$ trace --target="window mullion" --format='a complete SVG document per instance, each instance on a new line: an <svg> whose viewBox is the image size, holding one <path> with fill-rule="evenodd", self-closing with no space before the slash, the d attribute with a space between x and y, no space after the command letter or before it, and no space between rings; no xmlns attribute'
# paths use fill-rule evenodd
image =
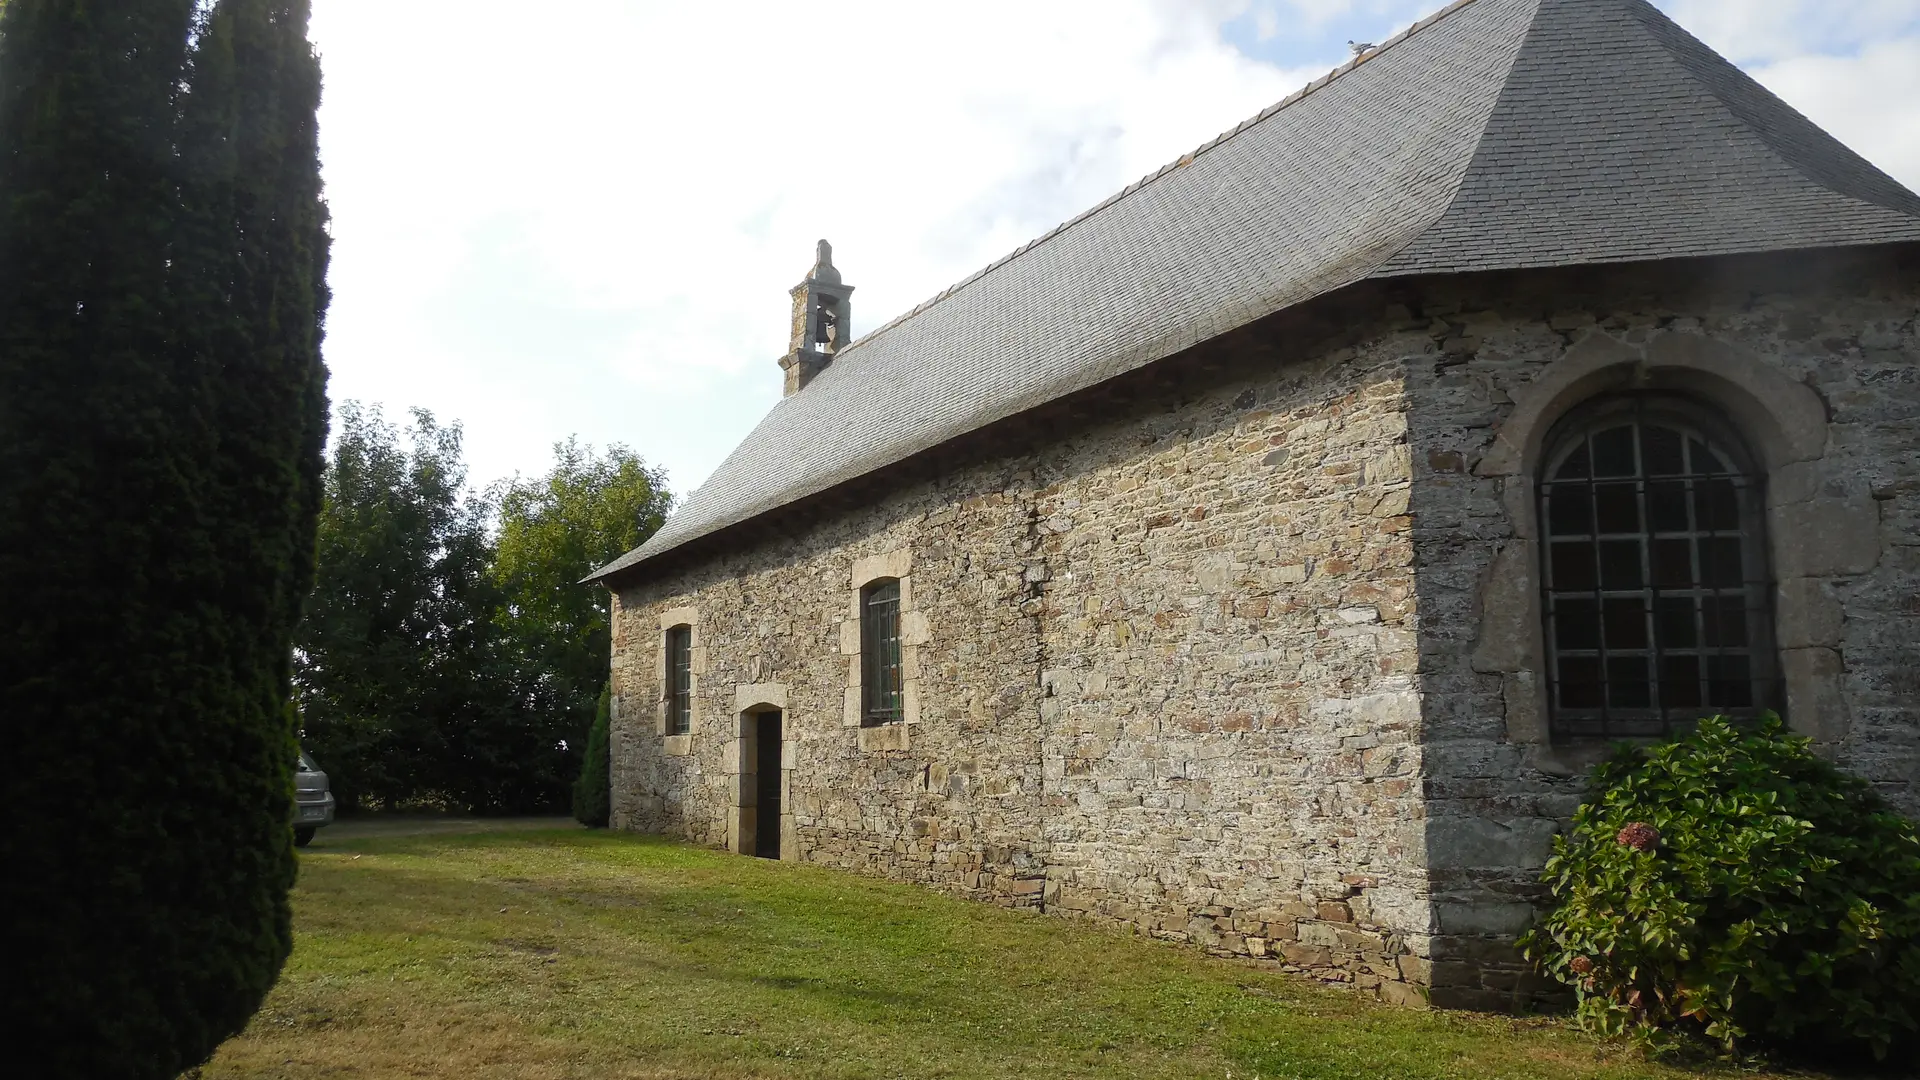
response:
<svg viewBox="0 0 1920 1080"><path fill-rule="evenodd" d="M1650 703L1662 730L1668 730L1670 723L1664 674L1664 646L1658 620L1660 597L1654 554L1657 540L1652 501L1649 495L1649 471L1644 456L1645 427L1636 425L1636 458L1639 475L1636 482L1636 502L1640 517L1642 574L1645 588L1644 612Z"/></svg>
<svg viewBox="0 0 1920 1080"><path fill-rule="evenodd" d="M1553 533L1550 525L1555 486L1551 480L1543 480L1539 486L1536 502L1539 527L1536 531L1540 538L1539 553L1541 581L1543 636L1546 664L1549 718L1557 716L1564 710L1561 704L1563 682L1559 640L1558 607L1553 571Z"/></svg>
<svg viewBox="0 0 1920 1080"><path fill-rule="evenodd" d="M878 630L876 613L870 593L863 596L862 613L862 723L871 725L875 720L877 699L877 634Z"/></svg>
<svg viewBox="0 0 1920 1080"><path fill-rule="evenodd" d="M1691 605L1695 631L1694 644L1698 700L1701 708L1709 707L1712 700L1712 683L1707 655L1706 604L1703 596L1704 566L1701 551L1701 531L1698 512L1699 488L1693 454L1693 440L1682 438L1682 457L1687 535L1687 547L1691 585Z"/></svg>
<svg viewBox="0 0 1920 1080"><path fill-rule="evenodd" d="M1736 519L1741 528L1740 547L1742 555L1741 580L1748 660L1748 689L1754 709L1782 702L1784 696L1775 693L1773 672L1777 664L1771 633L1767 632L1772 622L1771 563L1761 541L1765 534L1761 521L1764 515L1764 480L1742 476L1734 481Z"/></svg>
<svg viewBox="0 0 1920 1080"><path fill-rule="evenodd" d="M1605 566L1602 556L1600 510L1598 498L1598 455L1590 432L1586 438L1589 467L1585 490L1589 515L1588 536L1593 564L1593 596L1595 624L1595 642L1600 695L1601 729L1603 736L1612 734L1614 724L1612 704L1613 698L1610 658L1605 623Z"/></svg>

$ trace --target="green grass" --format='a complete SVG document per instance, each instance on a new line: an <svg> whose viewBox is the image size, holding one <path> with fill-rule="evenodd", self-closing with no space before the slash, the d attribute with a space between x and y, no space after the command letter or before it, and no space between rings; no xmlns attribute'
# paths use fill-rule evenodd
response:
<svg viewBox="0 0 1920 1080"><path fill-rule="evenodd" d="M1382 1007L1290 976L1052 917L1006 910L838 872L731 856L651 838L573 831L366 838L317 846L304 854L295 899L297 948L256 1021L203 1071L212 1078L349 1076L486 1077L1008 1077L1463 1078L1467 1079L1684 1076L1552 1022Z"/></svg>

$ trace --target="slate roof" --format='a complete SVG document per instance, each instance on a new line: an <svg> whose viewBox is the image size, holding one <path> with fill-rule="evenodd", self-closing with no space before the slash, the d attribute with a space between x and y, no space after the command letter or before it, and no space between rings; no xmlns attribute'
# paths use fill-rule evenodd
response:
<svg viewBox="0 0 1920 1080"><path fill-rule="evenodd" d="M1920 199L1825 133L1642 0L1462 0L847 347L805 389L782 400L649 541L588 578L622 576L640 562L1287 308L1370 277L1562 266L1920 240Z"/></svg>

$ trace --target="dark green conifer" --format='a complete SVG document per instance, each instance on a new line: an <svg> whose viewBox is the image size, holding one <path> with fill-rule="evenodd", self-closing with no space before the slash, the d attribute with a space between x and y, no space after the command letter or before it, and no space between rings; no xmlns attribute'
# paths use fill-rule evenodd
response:
<svg viewBox="0 0 1920 1080"><path fill-rule="evenodd" d="M293 737L285 718L291 632L310 577L325 399L318 350L326 247L313 118L320 84L303 0L221 0L207 11L192 0L10 0L0 12L0 714L7 721L8 757L0 781L0 907L10 927L6 1000L11 1054L46 1075L169 1078L204 1059L257 1009L291 946L286 893L294 874L288 823Z"/></svg>
<svg viewBox="0 0 1920 1080"><path fill-rule="evenodd" d="M599 696L595 718L590 728L583 758L580 776L575 781L573 797L573 813L577 820L589 827L598 828L608 826L610 819L610 758L609 754L611 687L609 682Z"/></svg>

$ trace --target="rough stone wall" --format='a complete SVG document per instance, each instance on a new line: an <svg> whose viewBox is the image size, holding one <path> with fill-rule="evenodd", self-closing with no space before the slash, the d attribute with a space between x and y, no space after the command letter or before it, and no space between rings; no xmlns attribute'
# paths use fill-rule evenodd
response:
<svg viewBox="0 0 1920 1080"><path fill-rule="evenodd" d="M1293 966L1372 987L1420 976L1427 916L1422 876L1411 564L1406 505L1410 479L1399 367L1376 352L1343 351L1288 371L1284 379L1222 390L1210 398L1086 442L1067 475L1037 492L1035 531L1044 584L1040 724L1043 733L1048 906L1145 927L1156 935L1238 955L1277 955Z"/></svg>
<svg viewBox="0 0 1920 1080"><path fill-rule="evenodd" d="M727 843L737 685L777 684L785 689L792 857L1095 918L1226 954L1259 957L1406 1000L1425 979L1426 926L1414 601L1401 369L1385 345L1254 366L1178 403L1152 400L1071 433L1039 452L972 465L830 520L621 593L616 611L615 825ZM886 739L844 723L847 663L841 631L854 591L855 562L906 551L917 720ZM675 607L697 611L698 725L682 752L656 733L660 612Z"/></svg>
<svg viewBox="0 0 1920 1080"><path fill-rule="evenodd" d="M1703 273L1700 266L1456 283L1427 289L1399 322L1423 339L1407 363L1410 438L1415 468L1414 512L1429 825L1427 845L1434 914L1433 999L1437 1004L1497 1008L1546 989L1517 962L1509 942L1529 922L1550 840L1581 800L1580 776L1600 748L1545 742L1538 669L1529 657L1538 616L1523 603L1538 588L1526 480L1537 461L1497 463L1499 440L1523 441L1514 427L1564 368L1611 356L1645 386L1685 380L1687 363L1722 365L1785 413L1802 386L1818 394L1799 433L1810 450L1759 447L1786 457L1817 455L1773 471L1769 480L1778 634L1791 687L1787 718L1848 769L1867 778L1910 815L1920 809L1920 435L1920 268L1912 254L1879 253L1752 260ZM1711 398L1718 384L1706 379L1696 389Z"/></svg>

